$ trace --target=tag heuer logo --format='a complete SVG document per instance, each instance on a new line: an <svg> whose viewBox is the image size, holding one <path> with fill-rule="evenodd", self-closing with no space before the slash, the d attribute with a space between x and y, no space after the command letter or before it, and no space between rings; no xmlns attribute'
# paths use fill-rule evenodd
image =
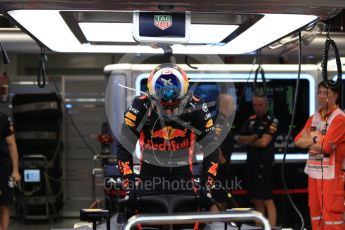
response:
<svg viewBox="0 0 345 230"><path fill-rule="evenodd" d="M172 26L172 16L170 15L154 15L154 25L162 30L164 30Z"/></svg>

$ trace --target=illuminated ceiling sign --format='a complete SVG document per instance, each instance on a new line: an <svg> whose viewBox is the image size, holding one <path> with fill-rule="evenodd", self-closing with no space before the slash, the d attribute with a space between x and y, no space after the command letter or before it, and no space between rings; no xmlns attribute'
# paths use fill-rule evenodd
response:
<svg viewBox="0 0 345 230"><path fill-rule="evenodd" d="M154 25L160 29L163 30L167 29L172 26L172 16L170 15L154 15Z"/></svg>
<svg viewBox="0 0 345 230"><path fill-rule="evenodd" d="M243 54L250 53L308 25L318 19L318 16L310 15L286 14L264 14L238 15L191 13L182 14L187 16L185 20L186 26L185 34L182 38L165 36L161 37L156 40L151 35L145 36L138 35L140 28L136 21L138 12L120 11L89 11L57 10L7 10L7 15L11 17L23 28L34 37L54 52L99 53L143 53L154 54L163 53L162 49L153 48L150 43L172 43L173 54ZM167 31L174 27L174 18L164 13L155 12L153 26Z"/></svg>
<svg viewBox="0 0 345 230"><path fill-rule="evenodd" d="M137 42L152 43L166 43L173 44L180 43L184 44L190 42L191 17L190 13L161 13L153 12L155 13L145 12L133 12L133 37ZM217 36L226 36L226 33L234 31L238 26L231 25L230 24L231 28L223 28L225 33L219 35L215 35L213 41L216 42L221 38ZM194 39L199 36L202 36L202 30L198 31L194 31ZM210 25L203 24L201 29L210 28ZM192 26L195 28L195 25Z"/></svg>

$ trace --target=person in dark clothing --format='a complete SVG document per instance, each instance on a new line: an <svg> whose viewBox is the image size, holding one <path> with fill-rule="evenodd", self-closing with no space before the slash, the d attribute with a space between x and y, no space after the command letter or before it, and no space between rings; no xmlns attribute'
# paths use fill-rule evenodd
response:
<svg viewBox="0 0 345 230"><path fill-rule="evenodd" d="M18 182L21 178L18 169L18 154L15 139L13 125L10 118L6 115L4 113L0 113L0 167L1 171L0 176L0 230L7 230L9 224L10 212L9 205L11 205L13 201L13 191L11 183Z"/></svg>
<svg viewBox="0 0 345 230"><path fill-rule="evenodd" d="M229 193L229 183L231 175L230 174L230 166L231 156L233 149L234 142L233 138L233 134L231 132L232 123L235 113L236 109L236 105L234 103L233 96L223 93L218 96L217 104L218 106L218 119L215 125L215 129L217 137L221 140L223 140L218 150L219 164L216 180L217 182L215 187L212 191L212 195L216 203L211 208L211 210L216 211L221 211L226 209L227 202L230 198L228 197Z"/></svg>
<svg viewBox="0 0 345 230"><path fill-rule="evenodd" d="M278 119L271 115L267 114L267 106L268 102L266 97L253 96L253 106L255 114L249 117L244 124L239 134L235 136L236 143L243 145L247 145L246 176L246 181L248 194L256 210L264 214L267 212L268 218L272 227L276 225L276 208L273 199L272 191L273 189L273 180L272 178L274 158L274 140L278 127Z"/></svg>
<svg viewBox="0 0 345 230"><path fill-rule="evenodd" d="M200 145L203 153L203 169L204 173L201 184L201 200L211 200L211 194L210 190L214 183L217 172L218 162L217 142L214 132L213 120L206 104L199 98L188 92L188 79L184 71L178 66L174 64L163 64L153 69L148 79L148 95L136 97L126 111L117 149L118 166L123 177L123 187L127 191L125 199L135 201L136 196L188 193L193 195L197 194L194 182L192 167L196 147ZM140 161L140 171L136 186L134 186L135 176L133 170L133 153L138 140L141 152Z"/></svg>

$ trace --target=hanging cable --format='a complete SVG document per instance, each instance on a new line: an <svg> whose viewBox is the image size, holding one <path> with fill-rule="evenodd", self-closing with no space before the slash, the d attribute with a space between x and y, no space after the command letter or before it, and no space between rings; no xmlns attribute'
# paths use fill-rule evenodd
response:
<svg viewBox="0 0 345 230"><path fill-rule="evenodd" d="M256 68L255 74L253 87L253 91L255 95L261 97L266 95L267 90L267 86L266 82L264 69L262 68L261 63L257 69ZM260 71L262 83L262 87L258 88L257 86L258 84L257 82L258 78L258 74Z"/></svg>
<svg viewBox="0 0 345 230"><path fill-rule="evenodd" d="M84 144L94 156L98 155L96 153L90 145L82 134L81 132L74 121L74 120L67 107L60 92L55 79L52 74L52 72L47 63L46 64L49 76L52 81L53 85L58 96L60 101L63 105L65 112L70 120L72 125L78 134Z"/></svg>
<svg viewBox="0 0 345 230"><path fill-rule="evenodd" d="M173 51L172 47L169 44L161 43L159 44L158 44L161 49L162 47L164 54L164 60L166 60L165 63L166 61L171 63L176 64L176 60L174 55L173 57Z"/></svg>
<svg viewBox="0 0 345 230"><path fill-rule="evenodd" d="M1 50L3 62L5 64L10 64L10 60L5 49L4 48L1 42L0 43Z"/></svg>
<svg viewBox="0 0 345 230"><path fill-rule="evenodd" d="M37 76L37 84L39 88L44 88L46 85L46 66L47 60L46 49L44 45L41 45L41 52L39 62L39 64Z"/></svg>
<svg viewBox="0 0 345 230"><path fill-rule="evenodd" d="M257 53L259 58L259 65L255 72L255 74L253 86L253 91L255 96L257 96L262 97L266 95L267 91L267 86L266 82L264 69L262 68L261 63L261 51L260 49ZM259 72L261 75L262 87L258 87L258 76Z"/></svg>
<svg viewBox="0 0 345 230"><path fill-rule="evenodd" d="M189 57L187 54L184 58L185 64L192 69L198 69L198 67L192 66L189 62Z"/></svg>
<svg viewBox="0 0 345 230"><path fill-rule="evenodd" d="M326 40L324 46L324 50L322 64L322 77L324 82L328 82L326 83L332 88L337 86L340 85L342 77L342 69L339 52L336 44L334 40L331 39L329 35L330 29L330 25L328 25L328 31L326 36ZM335 82L331 81L328 78L327 69L328 65L328 61L329 49L332 45L332 49L333 47L336 62L337 70L337 79Z"/></svg>
<svg viewBox="0 0 345 230"><path fill-rule="evenodd" d="M302 46L302 41L301 32L300 30L298 34L299 36L299 40L298 65L298 75L296 83L296 87L295 92L294 101L291 119L287 137L284 148L283 159L281 169L281 177L284 190L287 197L290 203L295 211L299 217L301 222L301 226L300 229L303 230L305 225L304 219L300 211L294 202L290 194L289 193L285 177L285 169L286 157L288 146L289 141L291 136L292 130L293 125L295 120L296 108L298 97L300 79L301 71L301 66Z"/></svg>
<svg viewBox="0 0 345 230"><path fill-rule="evenodd" d="M257 52L253 60L251 65L252 65L251 69L246 80L244 84L243 89L238 97L237 102L238 100L237 107L239 110L241 106L243 101L244 101L245 91L246 88L249 87L247 88L251 87L249 82L251 76L253 72L255 66L258 59L258 52Z"/></svg>
<svg viewBox="0 0 345 230"><path fill-rule="evenodd" d="M62 103L66 113L70 120L72 124L72 125L85 145L90 151L93 155L97 155L96 153L86 140L75 123L71 115L68 110L66 105L62 97L55 80L52 74L52 72L49 68L48 63L46 52L46 47L43 45L41 45L41 52L39 64L39 71L37 77L37 81L38 87L42 88L45 87L46 83L46 69L48 70L49 74L54 86L56 92L61 102Z"/></svg>

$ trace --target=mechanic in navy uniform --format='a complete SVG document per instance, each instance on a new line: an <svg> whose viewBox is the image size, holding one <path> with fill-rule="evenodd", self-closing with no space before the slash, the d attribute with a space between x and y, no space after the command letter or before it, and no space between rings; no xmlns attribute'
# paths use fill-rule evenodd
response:
<svg viewBox="0 0 345 230"><path fill-rule="evenodd" d="M219 163L215 186L212 190L212 196L216 203L211 208L212 211L221 211L227 209L227 204L230 198L230 189L234 189L230 185L232 186L231 179L231 169L230 167L231 155L233 151L234 142L232 130L232 125L233 119L235 115L236 107L233 97L230 94L223 93L218 96L217 100L218 110L218 114L217 119L215 123L215 131L218 138L222 141L220 146L218 150Z"/></svg>
<svg viewBox="0 0 345 230"><path fill-rule="evenodd" d="M11 119L5 114L0 112L0 230L7 230L9 225L10 215L10 210L9 205L13 204L13 191L12 184L18 182L21 178L18 169L18 153L15 138L13 126Z"/></svg>
<svg viewBox="0 0 345 230"><path fill-rule="evenodd" d="M258 96L254 95L252 101L255 114L249 117L245 122L239 134L234 137L238 144L247 146L246 173L246 182L248 194L252 203L253 203L255 210L267 215L267 217L272 227L276 226L276 217L277 219L276 209L272 194L273 186L273 180L272 176L273 172L274 156L274 141L278 126L278 119L273 116L268 114L267 111L268 101L266 96Z"/></svg>
<svg viewBox="0 0 345 230"><path fill-rule="evenodd" d="M148 94L135 98L125 113L121 134L117 148L118 167L124 179L123 186L127 193L126 198L130 205L136 196L172 194L196 195L198 186L194 186L193 163L195 156L195 148L200 145L204 154L202 166L201 193L202 201L210 201L212 197L210 190L214 183L218 167L218 160L217 143L212 118L207 106L201 99L188 92L188 79L186 74L178 65L169 63L160 65L153 69L148 79ZM133 190L134 179L133 164L133 152L138 141L141 149L139 182ZM153 186L145 186L149 184Z"/></svg>

